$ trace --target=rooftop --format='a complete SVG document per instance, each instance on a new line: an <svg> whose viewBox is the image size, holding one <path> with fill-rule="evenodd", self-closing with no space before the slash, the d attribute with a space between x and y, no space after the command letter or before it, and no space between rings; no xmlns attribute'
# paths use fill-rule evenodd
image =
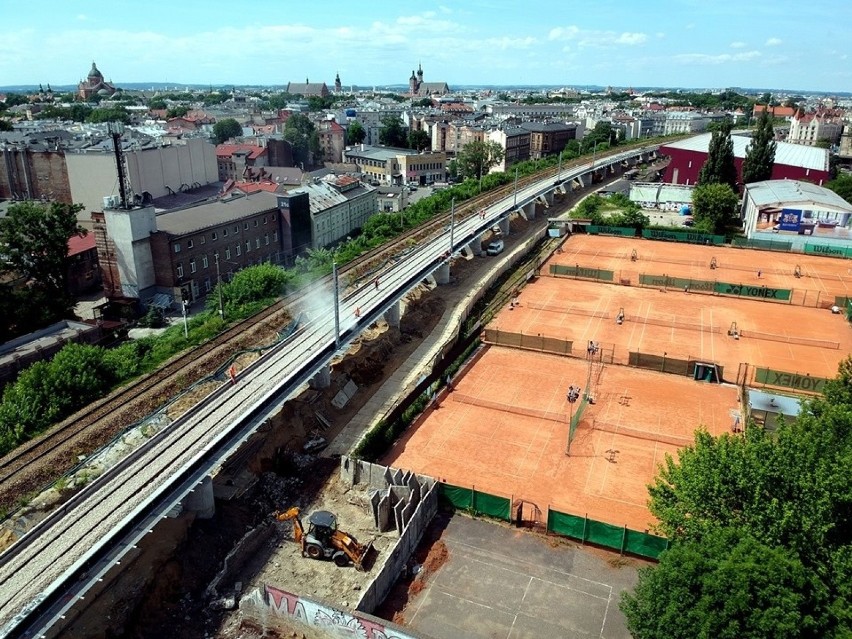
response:
<svg viewBox="0 0 852 639"><path fill-rule="evenodd" d="M181 235L251 216L261 212L276 210L278 206L277 197L274 193L259 192L248 196L239 196L198 205L193 207L171 211L166 213L158 214L156 220L158 230L173 235Z"/></svg>
<svg viewBox="0 0 852 639"><path fill-rule="evenodd" d="M344 152L344 156L350 158L356 157L358 158L385 162L394 159L400 155L418 155L417 151L410 149L401 149L390 147L377 147L366 145L359 145L348 149Z"/></svg>
<svg viewBox="0 0 852 639"><path fill-rule="evenodd" d="M826 188L807 182L792 180L767 180L746 185L746 195L760 208L771 206L781 206L794 203L808 203L852 213L852 206L836 193Z"/></svg>
<svg viewBox="0 0 852 639"><path fill-rule="evenodd" d="M778 164L822 171L828 171L828 150L819 148L783 142L777 142L775 161ZM705 133L679 141L665 144L661 149L664 154L666 148L706 153L708 152L712 133ZM747 148L752 138L741 135L733 134L731 138L734 146L734 156L741 159L745 158Z"/></svg>

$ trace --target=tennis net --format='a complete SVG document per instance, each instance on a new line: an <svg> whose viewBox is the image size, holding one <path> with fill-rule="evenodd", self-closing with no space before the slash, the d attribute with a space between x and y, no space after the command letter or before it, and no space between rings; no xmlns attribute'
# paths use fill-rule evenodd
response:
<svg viewBox="0 0 852 639"><path fill-rule="evenodd" d="M650 316L646 317L642 317L625 315L624 320L640 323L644 323L669 328L674 328L688 330L703 331L717 334L721 333L721 328L717 326L707 326L699 323L682 321L674 319L660 318Z"/></svg>
<svg viewBox="0 0 852 639"><path fill-rule="evenodd" d="M451 394L452 399L458 402L467 404L514 414L528 416L563 423L567 423L569 418L567 413L543 410L525 407L514 404L493 401L475 397L456 391Z"/></svg>
<svg viewBox="0 0 852 639"><path fill-rule="evenodd" d="M527 308L546 311L581 315L595 318L610 319L611 315L607 311L602 311L586 309L570 305L563 305L539 302L530 302L526 304Z"/></svg>
<svg viewBox="0 0 852 639"><path fill-rule="evenodd" d="M614 424L597 419L593 419L592 429L649 441L674 445L680 447L684 447L690 445L694 442L694 438L636 429L627 426Z"/></svg>
<svg viewBox="0 0 852 639"><path fill-rule="evenodd" d="M802 337L793 336L747 330L739 330L739 336L743 338L749 338L793 344L817 347L837 350L841 347L839 342Z"/></svg>

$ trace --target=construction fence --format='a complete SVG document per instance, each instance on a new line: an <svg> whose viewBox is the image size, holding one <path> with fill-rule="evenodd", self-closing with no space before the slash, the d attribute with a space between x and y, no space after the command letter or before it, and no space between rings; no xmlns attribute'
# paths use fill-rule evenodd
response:
<svg viewBox="0 0 852 639"><path fill-rule="evenodd" d="M590 543L617 551L622 554L626 553L653 560L658 559L661 553L669 547L669 541L665 538L590 519L584 516L578 516L553 510L548 507L546 526L547 532L570 538L585 543ZM509 522L514 520L516 524L522 525L520 510L520 505L513 518L513 498L500 497L472 488L467 488L441 483L441 498L455 508Z"/></svg>

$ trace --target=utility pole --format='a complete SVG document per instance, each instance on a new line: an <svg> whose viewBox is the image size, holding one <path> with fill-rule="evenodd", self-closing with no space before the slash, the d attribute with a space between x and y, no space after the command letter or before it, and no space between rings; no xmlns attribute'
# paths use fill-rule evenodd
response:
<svg viewBox="0 0 852 639"><path fill-rule="evenodd" d="M559 155L558 174L557 179L561 179L562 156L563 151L560 151Z"/></svg>
<svg viewBox="0 0 852 639"><path fill-rule="evenodd" d="M182 312L183 318L185 339L188 339L188 323L187 314L188 300L184 299L182 301Z"/></svg>
<svg viewBox="0 0 852 639"><path fill-rule="evenodd" d="M335 347L338 351L340 347L340 331L339 308L339 291L338 268L336 262L333 262L333 281L334 303L334 315L335 337Z"/></svg>
<svg viewBox="0 0 852 639"><path fill-rule="evenodd" d="M219 260L219 255L217 251L214 255L215 264L216 268L217 282L218 299L219 307L219 314L223 321L225 320L224 310L221 278Z"/></svg>

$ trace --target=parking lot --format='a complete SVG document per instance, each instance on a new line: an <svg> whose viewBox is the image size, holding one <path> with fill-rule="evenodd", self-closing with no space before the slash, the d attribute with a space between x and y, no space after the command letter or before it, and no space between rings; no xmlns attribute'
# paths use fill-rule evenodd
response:
<svg viewBox="0 0 852 639"><path fill-rule="evenodd" d="M461 515L455 515L445 521L441 539L447 546L449 557L445 564L428 578L424 589L412 598L403 612L406 626L437 639L481 639L498 637L509 639L563 639L577 637L595 637L611 639L631 639L618 603L621 593L633 587L637 579L637 568L646 563L560 540Z"/></svg>

